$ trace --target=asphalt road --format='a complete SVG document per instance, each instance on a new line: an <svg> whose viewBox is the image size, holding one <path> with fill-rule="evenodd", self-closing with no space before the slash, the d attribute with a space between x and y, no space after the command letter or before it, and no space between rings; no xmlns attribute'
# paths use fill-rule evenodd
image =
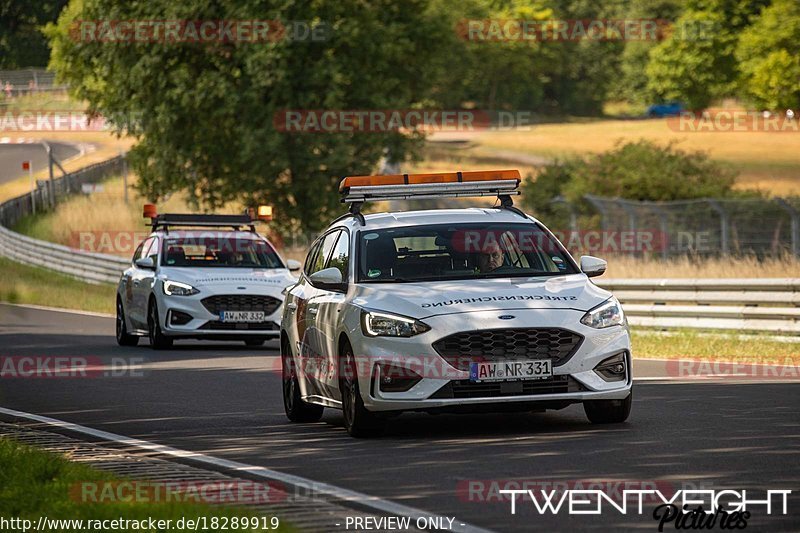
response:
<svg viewBox="0 0 800 533"><path fill-rule="evenodd" d="M19 178L27 173L21 169L22 161L31 160L34 173L46 168L48 164L45 148L39 144L0 144L0 184ZM60 162L79 153L79 149L75 145L55 142L49 142L55 158ZM56 168L56 176L60 176L60 171Z"/></svg>
<svg viewBox="0 0 800 533"><path fill-rule="evenodd" d="M542 414L460 416L409 414L396 419L385 437L375 440L353 440L345 434L340 413L328 409L321 423L292 425L284 418L275 344L256 350L234 343L177 343L175 351L153 352L146 346L120 349L113 340L113 319L77 315L0 305L0 356L90 356L110 364L113 358L146 358L143 376L60 379L0 378L0 406L40 414L117 433L295 474L438 513L495 531L559 531L624 529L658 530L647 503L644 516L606 511L599 516L538 515L529 503L520 503L517 515L511 515L509 501L476 501L496 493L479 490L493 480L563 481L573 489L578 481L630 482L629 488L746 489L757 496L767 489L795 490L789 501L789 516L766 515L764 508L754 508L748 531L798 531L800 504L800 383L695 382L637 382L632 416L626 425L590 426L579 406Z"/></svg>

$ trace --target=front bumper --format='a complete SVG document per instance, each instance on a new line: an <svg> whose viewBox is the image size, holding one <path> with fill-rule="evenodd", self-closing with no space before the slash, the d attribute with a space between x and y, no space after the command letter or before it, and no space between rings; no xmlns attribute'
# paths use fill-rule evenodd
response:
<svg viewBox="0 0 800 533"><path fill-rule="evenodd" d="M514 324L499 319L499 315L508 314L495 311L468 313L430 317L423 320L432 330L411 338L365 337L356 331L350 332L355 354L363 354L363 362L359 364L359 383L365 407L372 411L434 410L463 407L524 405L533 408L537 405L547 408L558 408L574 403L592 400L622 400L629 395L632 387L630 335L626 327L618 326L602 329L594 329L579 323L584 311L566 309L552 310L513 310ZM509 328L562 328L579 334L584 338L576 351L563 364L553 367L553 379L519 385L504 385L502 390L498 390L499 385L470 388L469 372L452 368L431 346L434 342L451 334L466 331ZM378 384L379 373L376 364L406 367L418 371L426 366L419 361L433 361L417 383L406 392L384 392ZM606 381L593 369L602 361L620 353L625 356L625 378L620 381ZM460 397L453 397L452 389L461 390Z"/></svg>
<svg viewBox="0 0 800 533"><path fill-rule="evenodd" d="M280 324L283 307L282 303L271 313L266 316L265 322L253 323L221 323L219 316L212 313L204 306L202 300L210 295L206 293L190 296L177 296L161 295L158 302L159 318L164 335L174 338L238 339L257 338L278 338L280 334ZM189 316L188 322L180 323L184 321L175 319L182 314Z"/></svg>

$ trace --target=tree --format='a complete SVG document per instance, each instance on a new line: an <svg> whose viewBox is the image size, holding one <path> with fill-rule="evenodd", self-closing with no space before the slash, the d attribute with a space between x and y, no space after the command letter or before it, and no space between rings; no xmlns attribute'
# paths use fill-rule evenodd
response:
<svg viewBox="0 0 800 533"><path fill-rule="evenodd" d="M735 93L738 67L734 54L740 33L770 0L688 0L686 9L677 21L672 35L650 51L647 69L647 90L650 97L665 100L681 100L693 109L703 109L714 99Z"/></svg>
<svg viewBox="0 0 800 533"><path fill-rule="evenodd" d="M736 56L740 63L741 81L744 92L759 106L769 109L797 109L800 105L800 5L794 0L776 0L771 6L765 8L759 17L741 35L736 52Z"/></svg>
<svg viewBox="0 0 800 533"><path fill-rule="evenodd" d="M67 0L40 0L30 1L8 0L0 0L0 69L15 69L27 67L45 67L49 57L49 51L46 38L40 31L40 26L56 20L58 15L67 3Z"/></svg>
<svg viewBox="0 0 800 533"><path fill-rule="evenodd" d="M233 198L274 205L276 225L283 231L316 231L342 210L337 188L342 175L370 173L387 147L395 159L414 156L422 136L395 131L318 133L312 132L288 133L276 126L286 110L404 110L420 104L429 92L428 71L442 22L431 15L427 0L301 0L290 2L265 2L258 0L178 3L168 0L128 3L111 0L72 0L56 25L47 28L53 47L51 66L70 85L75 95L89 103L90 111L111 118L119 132L127 131L139 140L129 157L140 178L138 187L152 200L183 189L203 208L212 209ZM292 21L304 21L325 32L324 40L303 41L284 38L260 43L108 42L73 38L76 20L166 20L280 20L289 29Z"/></svg>

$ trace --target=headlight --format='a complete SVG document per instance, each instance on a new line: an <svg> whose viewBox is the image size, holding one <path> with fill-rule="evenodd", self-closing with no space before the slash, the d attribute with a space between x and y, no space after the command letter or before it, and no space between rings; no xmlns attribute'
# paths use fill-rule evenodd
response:
<svg viewBox="0 0 800 533"><path fill-rule="evenodd" d="M184 283L167 280L163 282L163 291L166 295L189 296L199 293L200 291L192 286Z"/></svg>
<svg viewBox="0 0 800 533"><path fill-rule="evenodd" d="M387 313L372 311L362 311L361 318L362 330L365 335L374 337L377 336L410 337L430 330L429 326L415 319Z"/></svg>
<svg viewBox="0 0 800 533"><path fill-rule="evenodd" d="M598 329L604 328L616 325L623 325L625 320L621 305L614 297L612 299L589 311L581 318L581 323L590 327Z"/></svg>

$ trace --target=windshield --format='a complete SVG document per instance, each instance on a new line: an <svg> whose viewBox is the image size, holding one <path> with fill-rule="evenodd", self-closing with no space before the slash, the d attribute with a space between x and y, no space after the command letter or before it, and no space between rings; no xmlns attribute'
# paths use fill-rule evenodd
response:
<svg viewBox="0 0 800 533"><path fill-rule="evenodd" d="M578 273L574 263L560 244L535 223L502 224L450 224L394 228L362 232L360 236L359 249L359 282L404 282L467 279L564 275Z"/></svg>
<svg viewBox="0 0 800 533"><path fill-rule="evenodd" d="M181 237L171 238L167 237L164 242L161 262L161 266L178 267L250 268L284 268L282 262L270 244L262 240L244 239L229 237Z"/></svg>

